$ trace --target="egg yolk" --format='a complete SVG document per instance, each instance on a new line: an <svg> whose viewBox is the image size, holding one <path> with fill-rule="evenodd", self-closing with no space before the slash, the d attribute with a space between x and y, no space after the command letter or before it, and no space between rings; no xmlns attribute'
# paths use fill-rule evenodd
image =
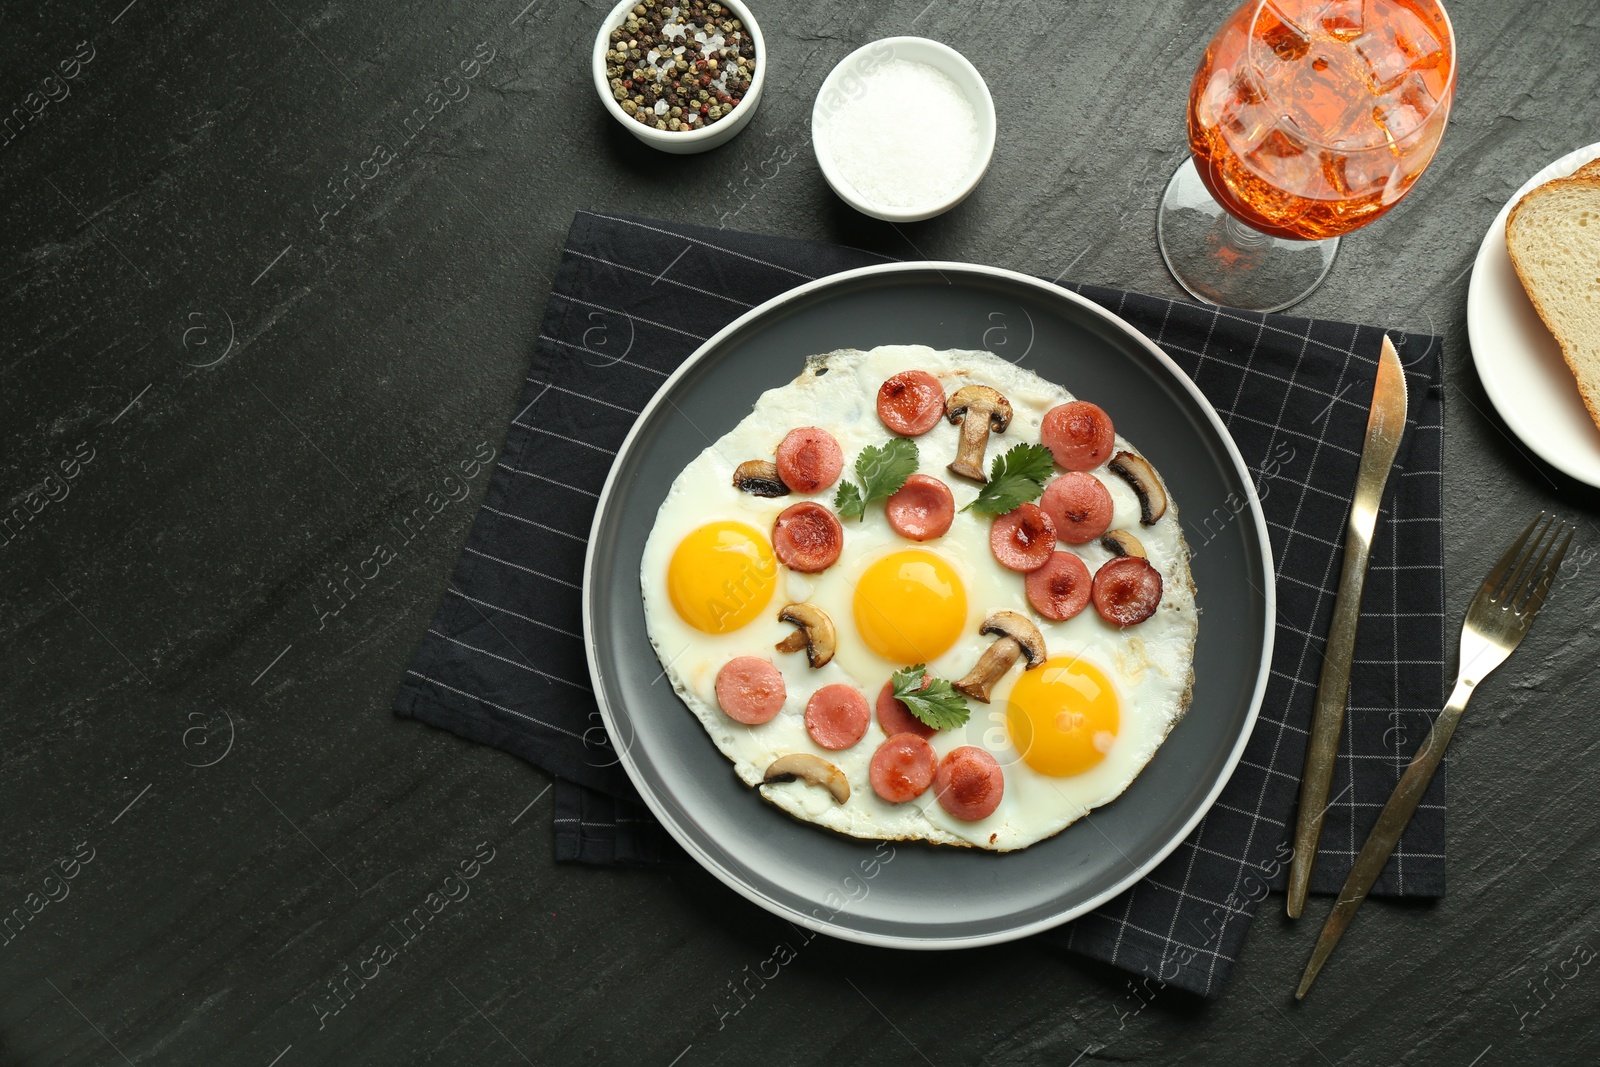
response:
<svg viewBox="0 0 1600 1067"><path fill-rule="evenodd" d="M674 607L685 622L704 633L717 634L731 632L748 624L764 610L771 598L777 579L777 567L769 541L758 530L739 522L724 521L707 524L689 533L676 547L668 567L668 591Z"/></svg>
<svg viewBox="0 0 1600 1067"><path fill-rule="evenodd" d="M948 650L964 631L967 615L966 592L960 578L948 562L927 550L908 550L891 553L870 565L861 575L854 593L854 618L862 640L870 649L888 661L901 666L931 661Z"/></svg>
<svg viewBox="0 0 1600 1067"><path fill-rule="evenodd" d="M1100 670L1079 658L1053 657L1037 668L1023 672L1012 688L1005 717L1011 738L1026 764L1043 775L1062 777L1084 773L1100 763L1116 739L1120 723L1119 702L1114 688Z"/></svg>

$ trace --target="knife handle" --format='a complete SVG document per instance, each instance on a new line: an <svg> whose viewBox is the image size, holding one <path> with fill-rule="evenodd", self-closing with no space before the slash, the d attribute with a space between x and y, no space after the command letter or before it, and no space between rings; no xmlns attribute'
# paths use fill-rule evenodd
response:
<svg viewBox="0 0 1600 1067"><path fill-rule="evenodd" d="M1375 505L1368 512L1358 498L1353 507L1339 587L1327 640L1302 776L1294 844L1287 893L1287 915L1297 919L1303 911L1329 797L1345 715L1356 632L1376 515ZM1366 517L1366 521L1358 526L1358 517Z"/></svg>
<svg viewBox="0 0 1600 1067"><path fill-rule="evenodd" d="M1296 994L1296 999L1303 998L1384 868L1434 776L1470 698L1473 687L1464 681L1458 681L1454 692L1396 786L1356 859L1320 936Z"/></svg>

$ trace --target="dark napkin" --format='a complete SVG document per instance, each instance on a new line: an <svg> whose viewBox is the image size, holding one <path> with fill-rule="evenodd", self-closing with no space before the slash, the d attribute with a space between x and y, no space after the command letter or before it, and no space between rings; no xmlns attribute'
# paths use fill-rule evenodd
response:
<svg viewBox="0 0 1600 1067"><path fill-rule="evenodd" d="M871 253L810 242L581 212L572 224L522 397L462 557L394 704L395 711L516 754L555 776L557 858L605 864L685 859L640 801L606 738L588 681L579 619L584 549L599 490L631 422L669 373L703 341L742 312L806 280L884 260ZM1211 812L1173 854L1135 887L1091 914L1041 936L1092 957L1210 996L1221 989L1259 901L1285 878L1298 782L1383 330L1376 327L1240 312L1089 286L1070 286L1143 330L1191 376L1217 409L1258 481L1277 565L1278 622L1271 675L1260 717L1241 762ZM1444 681L1441 504L1442 398L1437 337L1389 332L1406 366L1411 400L1406 441L1390 479L1367 578L1341 753L1312 886L1316 892L1336 893L1369 828L1442 702ZM1380 895L1439 897L1444 889L1444 775L1439 774L1374 891ZM1197 549L1214 530L1185 512L1186 536Z"/></svg>

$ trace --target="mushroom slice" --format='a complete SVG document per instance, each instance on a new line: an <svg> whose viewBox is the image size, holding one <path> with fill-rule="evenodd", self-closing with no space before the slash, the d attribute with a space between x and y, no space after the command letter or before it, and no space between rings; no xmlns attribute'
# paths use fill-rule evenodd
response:
<svg viewBox="0 0 1600 1067"><path fill-rule="evenodd" d="M985 704L989 703L992 688L1020 658L1026 659L1024 669L1032 669L1044 663L1047 657L1043 636L1030 620L1016 612L1000 611L989 616L980 629L980 635L997 637L966 676L953 683L953 687L967 696Z"/></svg>
<svg viewBox="0 0 1600 1067"><path fill-rule="evenodd" d="M833 659L836 646L835 629L830 617L817 606L807 603L786 605L778 614L779 621L794 624L799 629L774 646L780 652L795 652L805 648L810 668L821 668Z"/></svg>
<svg viewBox="0 0 1600 1067"><path fill-rule="evenodd" d="M1132 556L1147 559L1147 554L1141 542L1129 530L1111 530L1098 540L1101 546L1117 557Z"/></svg>
<svg viewBox="0 0 1600 1067"><path fill-rule="evenodd" d="M844 772L834 764L808 753L793 753L778 757L765 772L763 783L770 784L798 779L826 788L840 805L846 803L850 796L850 787Z"/></svg>
<svg viewBox="0 0 1600 1067"><path fill-rule="evenodd" d="M1141 511L1141 525L1151 526L1164 515L1168 506L1168 499L1160 480L1152 466L1143 458L1130 452L1120 451L1110 460L1108 465L1111 471L1123 478L1133 489L1139 500Z"/></svg>
<svg viewBox="0 0 1600 1067"><path fill-rule="evenodd" d="M985 484L988 480L983 465L989 432L1004 433L1012 417L1012 409L1007 398L991 387L979 385L968 385L951 394L946 403L946 415L951 423L961 425L960 442L957 457L947 468L953 473Z"/></svg>
<svg viewBox="0 0 1600 1067"><path fill-rule="evenodd" d="M734 473L733 484L740 491L761 497L778 497L788 495L790 490L780 477L775 462L763 460L751 460L740 464Z"/></svg>

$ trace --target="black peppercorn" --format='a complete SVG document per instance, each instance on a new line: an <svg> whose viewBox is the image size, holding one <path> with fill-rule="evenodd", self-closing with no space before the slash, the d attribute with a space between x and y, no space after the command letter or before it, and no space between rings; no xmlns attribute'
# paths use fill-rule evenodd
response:
<svg viewBox="0 0 1600 1067"><path fill-rule="evenodd" d="M753 41L726 5L699 0L638 0L621 25L611 30L606 72L613 81L613 91L633 119L656 129L688 131L710 125L731 113L751 87L755 66ZM720 46L694 39L697 32L709 37L721 34ZM662 105L663 115L654 113L658 103Z"/></svg>

